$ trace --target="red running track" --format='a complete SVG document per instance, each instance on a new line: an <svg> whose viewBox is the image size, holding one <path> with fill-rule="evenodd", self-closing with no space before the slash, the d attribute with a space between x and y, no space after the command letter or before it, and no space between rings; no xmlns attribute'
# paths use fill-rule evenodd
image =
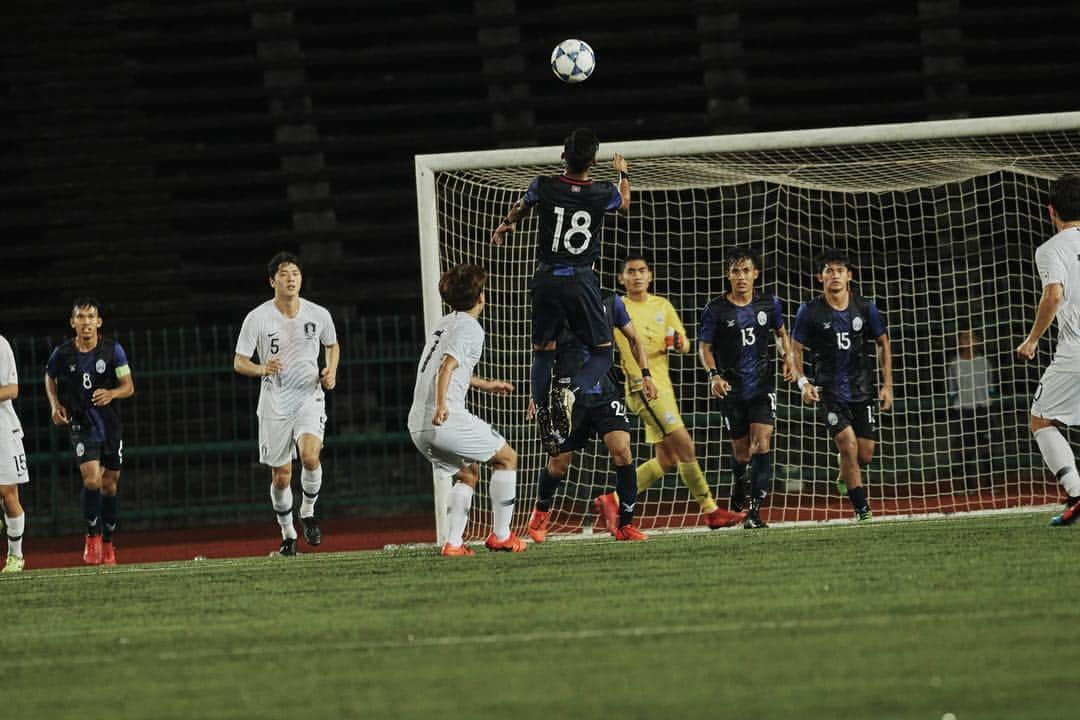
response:
<svg viewBox="0 0 1080 720"><path fill-rule="evenodd" d="M279 548L280 536L276 522L258 524L161 531L119 532L116 537L116 550L119 564L191 560L199 555L208 559L259 556L265 556ZM316 548L309 547L301 538L298 545L302 553L335 552L380 549L389 544L434 543L435 536L433 515L368 519L348 518L327 520L321 523L324 535L323 543ZM27 570L82 566L83 537L79 535L48 538L27 537L23 544Z"/></svg>

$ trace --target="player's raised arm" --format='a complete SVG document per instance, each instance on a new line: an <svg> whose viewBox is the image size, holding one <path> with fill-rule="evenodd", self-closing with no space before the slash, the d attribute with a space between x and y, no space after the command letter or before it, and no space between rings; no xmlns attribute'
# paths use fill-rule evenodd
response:
<svg viewBox="0 0 1080 720"><path fill-rule="evenodd" d="M629 166L625 158L620 153L614 153L613 160L613 165L615 169L619 174L618 188L622 201L618 209L624 213L628 211L631 203L631 192L630 185Z"/></svg>
<svg viewBox="0 0 1080 720"><path fill-rule="evenodd" d="M502 395L510 395L514 390L514 385L508 381L496 379L483 378L474 376L469 381L470 387L485 392Z"/></svg>
<svg viewBox="0 0 1080 720"><path fill-rule="evenodd" d="M491 242L496 245L502 245L505 241L505 234L514 230L517 222L531 211L533 206L526 204L526 199L522 198L512 206L506 217L497 227L494 231L491 238Z"/></svg>

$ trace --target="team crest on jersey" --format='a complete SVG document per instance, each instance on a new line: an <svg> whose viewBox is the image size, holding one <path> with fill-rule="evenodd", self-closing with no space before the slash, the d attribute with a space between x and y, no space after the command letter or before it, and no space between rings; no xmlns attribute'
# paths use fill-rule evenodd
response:
<svg viewBox="0 0 1080 720"><path fill-rule="evenodd" d="M837 425L838 421L838 417L836 413L830 411L827 415L827 421L828 425L833 426Z"/></svg>
<svg viewBox="0 0 1080 720"><path fill-rule="evenodd" d="M106 364L104 360L99 358L95 364L95 369L98 374L103 374L106 368Z"/></svg>
<svg viewBox="0 0 1080 720"><path fill-rule="evenodd" d="M760 311L757 315L757 321L760 326L765 326L767 322L767 315L764 311Z"/></svg>
<svg viewBox="0 0 1080 720"><path fill-rule="evenodd" d="M316 328L316 324L313 322L306 322L304 325L305 338L310 339L315 338Z"/></svg>
<svg viewBox="0 0 1080 720"><path fill-rule="evenodd" d="M863 322L861 317L857 316L852 320L852 327L853 331L857 332L861 330L863 326Z"/></svg>
<svg viewBox="0 0 1080 720"><path fill-rule="evenodd" d="M75 452L78 457L82 457L85 453L85 447L83 442L76 443Z"/></svg>
<svg viewBox="0 0 1080 720"><path fill-rule="evenodd" d="M655 317L655 321L660 324L663 324L664 320L664 315L662 312L658 312Z"/></svg>

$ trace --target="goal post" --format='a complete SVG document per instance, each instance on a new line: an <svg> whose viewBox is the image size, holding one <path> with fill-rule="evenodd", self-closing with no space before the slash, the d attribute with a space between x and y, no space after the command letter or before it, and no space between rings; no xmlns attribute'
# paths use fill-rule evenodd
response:
<svg viewBox="0 0 1080 720"><path fill-rule="evenodd" d="M811 259L827 246L843 249L855 259L855 291L876 301L887 320L894 357L895 408L881 415L876 457L865 471L875 516L1029 507L1054 502L1059 494L1026 431L1026 410L1051 346L1044 341L1036 363L1021 363L1013 354L1031 321L1040 290L1033 263L1034 250L1052 231L1045 208L1049 183L1063 172L1080 170L1080 112L1066 113L624 142L602 142L594 178L616 179L609 160L618 151L632 164L633 201L629 215L612 215L604 228L597 271L604 289L618 291L619 258L634 251L653 259L653 292L670 299L694 341L703 305L726 290L723 254L734 245L749 246L764 259L758 290L779 296L789 329L799 305L820 293ZM500 248L490 243L491 232L535 175L561 173L560 146L427 155L415 157L425 323L429 331L445 310L437 293L438 274L456 264L469 261L488 267L487 306L480 320L488 336L478 375L509 380L517 388L510 397L471 393L469 407L503 434L520 455L514 530L522 532L536 498L537 474L546 460L534 427L524 421L531 359L528 283L535 265L536 219L530 215ZM774 479L764 516L771 521L848 518L851 508L835 487L837 455L814 410L801 405L796 391L778 378ZM730 439L694 353L671 359L678 403L708 481L721 505L728 500ZM592 498L613 488L613 469L601 443L579 452L552 509L555 532L576 533L598 521L590 513ZM641 526L658 529L700 526L701 514L674 472L638 498ZM491 521L484 472L476 495L468 537L484 537ZM447 477L434 477L437 535L443 541ZM961 332L974 331L979 362L957 362ZM975 373L986 374L990 385L971 409L958 406L971 401ZM647 461L653 453L636 426L633 435L636 463Z"/></svg>

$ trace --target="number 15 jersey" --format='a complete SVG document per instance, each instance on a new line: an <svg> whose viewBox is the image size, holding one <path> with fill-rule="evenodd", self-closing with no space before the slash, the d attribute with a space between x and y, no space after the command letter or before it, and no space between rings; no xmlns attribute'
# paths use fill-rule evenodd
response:
<svg viewBox="0 0 1080 720"><path fill-rule="evenodd" d="M617 187L612 182L587 180L583 182L563 176L538 176L531 182L523 199L524 206L530 207L539 206L538 260L546 265L591 266L598 259L600 250L599 242L605 213L621 207L622 199Z"/></svg>
<svg viewBox="0 0 1080 720"><path fill-rule="evenodd" d="M325 396L320 383L318 360L322 346L337 344L336 332L331 315L326 308L301 298L299 311L294 318L284 317L271 299L258 306L245 317L235 351L237 355L250 358L256 351L260 363L265 364L274 357L280 360L282 368L278 375L262 377L257 415L263 418L294 418L308 400Z"/></svg>

